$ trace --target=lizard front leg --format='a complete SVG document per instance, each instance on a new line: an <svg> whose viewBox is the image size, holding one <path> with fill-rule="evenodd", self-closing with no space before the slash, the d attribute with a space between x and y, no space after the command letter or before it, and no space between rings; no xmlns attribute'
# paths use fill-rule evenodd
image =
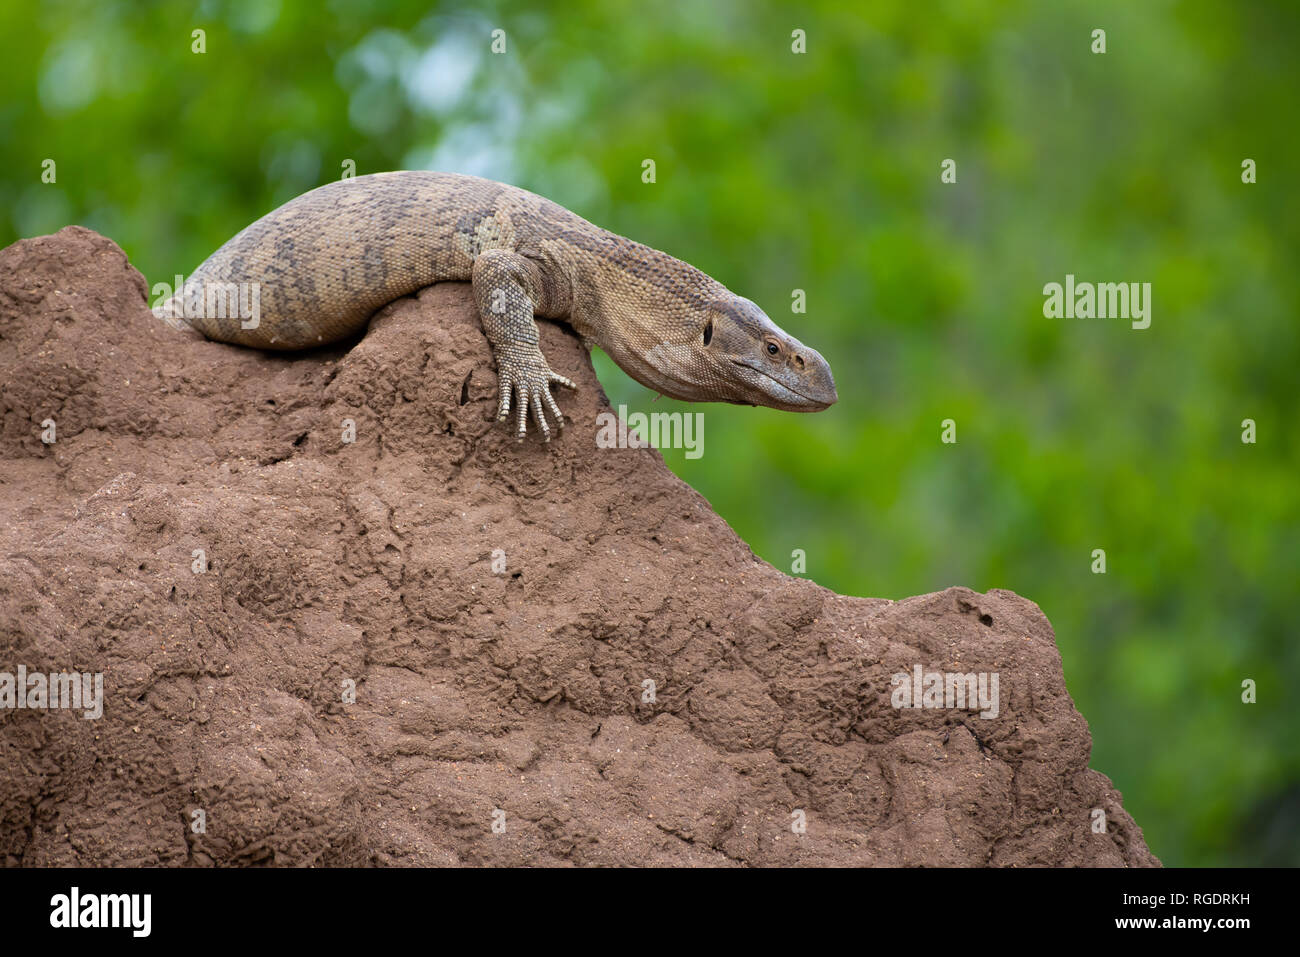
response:
<svg viewBox="0 0 1300 957"><path fill-rule="evenodd" d="M524 256L504 249L486 250L476 258L472 270L472 287L481 322L494 354L498 368L499 384L498 420L504 420L509 413L514 395L517 414L517 441L524 438L529 407L547 443L552 433L544 416L544 403L555 418L557 430L563 429L563 417L550 391L551 383L557 383L577 389L573 382L551 370L539 347L539 332L534 318L537 307L542 301L545 289L537 264Z"/></svg>

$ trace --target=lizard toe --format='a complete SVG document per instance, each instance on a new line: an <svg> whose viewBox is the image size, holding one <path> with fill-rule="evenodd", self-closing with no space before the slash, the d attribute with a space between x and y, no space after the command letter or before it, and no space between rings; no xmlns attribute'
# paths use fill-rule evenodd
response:
<svg viewBox="0 0 1300 957"><path fill-rule="evenodd" d="M570 379L548 370L548 376L549 382L561 384L576 391L578 390L578 386Z"/></svg>
<svg viewBox="0 0 1300 957"><path fill-rule="evenodd" d="M497 413L497 421L504 421L510 412L511 404L511 396L512 390L510 382L506 377L502 376L500 380L498 408Z"/></svg>
<svg viewBox="0 0 1300 957"><path fill-rule="evenodd" d="M522 442L526 434L526 428L528 409L529 405L528 394L523 385L518 385L517 408L516 412L517 418L516 441Z"/></svg>
<svg viewBox="0 0 1300 957"><path fill-rule="evenodd" d="M563 430L565 424L563 415L550 391L549 387L541 389L541 394L550 410L556 422L556 427L557 431Z"/></svg>
<svg viewBox="0 0 1300 957"><path fill-rule="evenodd" d="M543 435L543 443L549 443L551 436L551 431L544 416L542 397L543 389L534 389L531 395L530 402L534 418Z"/></svg>

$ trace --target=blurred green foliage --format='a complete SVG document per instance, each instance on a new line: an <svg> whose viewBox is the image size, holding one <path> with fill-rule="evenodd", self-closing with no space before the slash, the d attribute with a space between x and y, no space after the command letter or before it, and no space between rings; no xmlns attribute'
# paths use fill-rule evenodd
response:
<svg viewBox="0 0 1300 957"><path fill-rule="evenodd" d="M1094 732L1093 765L1112 777L1155 852L1169 864L1300 863L1300 750L1288 695L1300 677L1296 614L1300 537L1295 396L1300 360L1296 104L1300 9L1293 2L978 2L811 4L571 2L546 9L504 0L471 10L429 2L211 0L189 5L85 0L0 7L1 105L0 244L81 222L117 240L152 283L189 270L249 221L355 163L358 173L422 167L477 173L539 191L601 225L684 258L763 306L777 322L831 359L842 399L831 411L809 416L709 405L704 458L665 457L765 559L788 571L794 548L807 551L809 577L840 592L897 598L959 584L1012 589L1037 601L1055 625L1071 692ZM1151 281L1154 319L1144 332L1120 320L1044 319L1042 286L1070 273L1085 281ZM598 356L610 399L646 411L653 396ZM1259 703L1240 703L1244 678L1258 682ZM808 313L790 313L793 289L807 290ZM957 445L938 441L945 418L957 421ZM1257 161L1258 184L1241 183L1242 159ZM943 159L957 161L957 184L939 182ZM1258 444L1242 444L1244 418L1257 421ZM1107 573L1091 573L1093 548L1106 549ZM1091 52L1093 29L1106 29L1107 53ZM641 182L644 158L657 161L657 183ZM57 161L57 183L40 181L44 159ZM792 30L806 30L807 53L792 53ZM192 30L206 30L206 53L192 53ZM506 30L506 52L489 51L496 28Z"/></svg>

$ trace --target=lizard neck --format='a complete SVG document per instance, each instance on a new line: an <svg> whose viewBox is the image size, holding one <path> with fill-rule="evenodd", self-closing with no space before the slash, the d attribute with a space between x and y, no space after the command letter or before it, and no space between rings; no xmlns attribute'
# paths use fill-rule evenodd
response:
<svg viewBox="0 0 1300 957"><path fill-rule="evenodd" d="M710 304L725 289L705 273L662 252L605 231L590 248L574 251L570 324L585 338L599 344L623 370L646 386L672 396L676 382L647 359L658 346L684 346L696 340Z"/></svg>

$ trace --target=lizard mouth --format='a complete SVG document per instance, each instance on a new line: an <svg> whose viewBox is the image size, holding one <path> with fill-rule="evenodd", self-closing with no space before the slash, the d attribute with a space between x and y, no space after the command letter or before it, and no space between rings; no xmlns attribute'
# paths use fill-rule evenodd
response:
<svg viewBox="0 0 1300 957"><path fill-rule="evenodd" d="M827 408L835 401L806 394L777 379L766 371L739 359L731 359L732 364L758 374L766 380L764 386L768 388L769 393L779 407L799 411L819 411Z"/></svg>

